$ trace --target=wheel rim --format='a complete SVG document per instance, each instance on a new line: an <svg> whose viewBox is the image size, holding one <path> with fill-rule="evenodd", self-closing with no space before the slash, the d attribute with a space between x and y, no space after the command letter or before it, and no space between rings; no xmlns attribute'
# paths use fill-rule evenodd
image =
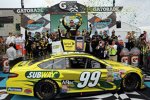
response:
<svg viewBox="0 0 150 100"><path fill-rule="evenodd" d="M45 96L43 97L48 96L55 94L54 93L54 89L52 88L54 88L51 84L47 83L43 82L45 83L42 83L39 87L40 92L39 93L42 97Z"/></svg>
<svg viewBox="0 0 150 100"><path fill-rule="evenodd" d="M131 75L127 77L126 78L124 82L125 86L125 88L132 88L136 89L138 85L138 81L136 77Z"/></svg>

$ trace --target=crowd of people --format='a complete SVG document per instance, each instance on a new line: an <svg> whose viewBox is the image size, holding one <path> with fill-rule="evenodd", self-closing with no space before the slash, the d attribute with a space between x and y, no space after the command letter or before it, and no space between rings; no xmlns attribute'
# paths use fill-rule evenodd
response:
<svg viewBox="0 0 150 100"><path fill-rule="evenodd" d="M135 36L135 32L128 32L126 36L126 40L128 41L124 41L120 38L120 34L118 37L115 33L115 31L114 29L111 33L111 35L108 35L107 31L99 31L101 32L95 31L95 33L93 34L91 34L92 30L92 26L90 24L90 31L87 31L85 28L81 33L78 29L76 32L77 33L73 35L73 38L69 37L72 36L67 37L64 29L60 29L58 26L58 30L59 31L50 33L47 31L48 32L39 33L41 32L30 33L32 32L27 32L27 28L25 34L25 39L23 39L22 34L20 34L14 35L13 33L9 33L9 36L4 41L3 37L0 37L0 45L4 45L5 43L6 49L7 47L6 53L10 59L11 61L19 56L17 54L17 49L16 44L19 42L26 44L24 46L27 52L26 55L26 57L30 59L35 58L46 56L51 54L52 52L52 43L55 41L60 41L65 38L69 38L73 39L75 35L76 36L80 36L84 37L84 40L86 44L85 52L88 53L92 54L92 55L97 57L101 59L108 59L116 61L121 62L121 57L120 53L123 48L127 48L130 51L133 47L137 47L141 52L140 57L140 65L142 65L150 63L148 59L147 62L145 62L148 57L147 55L150 55L150 44L147 42L146 37L146 31L144 31L137 39ZM0 48L0 52L2 52L5 50L2 48ZM15 57L10 56L10 53L12 53L13 50L13 54L11 55L17 56Z"/></svg>

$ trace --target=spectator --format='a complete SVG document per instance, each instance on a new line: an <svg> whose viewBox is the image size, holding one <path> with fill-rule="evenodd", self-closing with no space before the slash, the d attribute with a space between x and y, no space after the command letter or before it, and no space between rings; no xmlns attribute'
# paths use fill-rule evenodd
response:
<svg viewBox="0 0 150 100"><path fill-rule="evenodd" d="M119 40L117 43L117 61L120 62L121 62L121 58L120 54L123 48L124 48L124 44L122 40Z"/></svg>
<svg viewBox="0 0 150 100"><path fill-rule="evenodd" d="M126 39L128 39L128 42L126 46L127 49L130 50L135 46L136 39L135 38L135 32L130 33L132 32L128 32L127 37L126 35Z"/></svg>
<svg viewBox="0 0 150 100"><path fill-rule="evenodd" d="M12 43L11 44L10 42L9 47L6 51L7 56L8 56L9 64L10 68L14 67L12 66L15 65L16 61L15 63L15 59L17 58L16 50L13 46L15 45Z"/></svg>
<svg viewBox="0 0 150 100"><path fill-rule="evenodd" d="M103 32L101 30L100 33L99 32L100 35L101 40L103 37Z"/></svg>
<svg viewBox="0 0 150 100"><path fill-rule="evenodd" d="M91 40L90 35L91 33L88 32L84 34L85 38L86 47L85 50L86 53L91 53L90 48L91 44Z"/></svg>
<svg viewBox="0 0 150 100"><path fill-rule="evenodd" d="M18 43L23 43L24 41L22 37L22 34L18 34L16 38L15 39L15 44Z"/></svg>
<svg viewBox="0 0 150 100"><path fill-rule="evenodd" d="M76 35L77 36L82 36L82 35L79 30L77 30Z"/></svg>
<svg viewBox="0 0 150 100"><path fill-rule="evenodd" d="M93 51L93 55L97 55L96 52L96 48L99 43L99 39L100 39L98 34L97 31L96 31L94 35L92 37L92 41L91 46Z"/></svg>
<svg viewBox="0 0 150 100"><path fill-rule="evenodd" d="M47 50L50 55L52 52L52 42L51 35L49 35L48 38L48 43Z"/></svg>
<svg viewBox="0 0 150 100"><path fill-rule="evenodd" d="M106 59L109 58L109 51L110 47L109 46L109 42L107 40L105 43L105 57Z"/></svg>
<svg viewBox="0 0 150 100"><path fill-rule="evenodd" d="M117 46L115 41L112 41L112 45L110 45L109 56L110 56L109 59L112 60L117 61Z"/></svg>
<svg viewBox="0 0 150 100"><path fill-rule="evenodd" d="M88 31L85 29L83 29L82 32L82 36L85 36Z"/></svg>
<svg viewBox="0 0 150 100"><path fill-rule="evenodd" d="M115 34L115 33L114 29L112 32L111 39L117 42L118 38Z"/></svg>
<svg viewBox="0 0 150 100"><path fill-rule="evenodd" d="M38 50L36 47L36 42L33 42L32 47L32 54L34 55L32 55L34 59L37 59L39 57Z"/></svg>
<svg viewBox="0 0 150 100"><path fill-rule="evenodd" d="M103 35L103 39L105 42L108 41L109 37L106 30L105 32L104 30Z"/></svg>
<svg viewBox="0 0 150 100"><path fill-rule="evenodd" d="M26 29L25 36L26 39L25 44L25 49L26 47L28 57L31 58L32 53L31 46L32 48L32 44L34 40L35 39L31 36L31 32L28 32L28 34Z"/></svg>
<svg viewBox="0 0 150 100"><path fill-rule="evenodd" d="M59 25L58 27L59 39L59 40L67 38L66 34L64 29L60 29Z"/></svg>
<svg viewBox="0 0 150 100"><path fill-rule="evenodd" d="M6 44L8 47L10 43L13 43L14 45L15 41L15 37L14 37L12 32L9 32L9 35L6 40Z"/></svg>
<svg viewBox="0 0 150 100"><path fill-rule="evenodd" d="M5 46L4 42L5 42L3 37L1 35L0 38L0 54L4 53L5 51Z"/></svg>
<svg viewBox="0 0 150 100"><path fill-rule="evenodd" d="M107 56L104 55L105 49L105 47L103 41L99 41L99 43L97 47L96 48L96 55L95 56L101 59L103 59Z"/></svg>

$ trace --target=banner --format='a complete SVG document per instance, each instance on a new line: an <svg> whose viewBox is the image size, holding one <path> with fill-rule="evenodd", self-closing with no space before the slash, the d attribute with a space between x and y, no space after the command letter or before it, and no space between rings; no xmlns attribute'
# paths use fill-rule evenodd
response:
<svg viewBox="0 0 150 100"><path fill-rule="evenodd" d="M89 12L118 12L122 10L124 8L119 6L111 7L106 7L108 6L104 7L88 7L87 10Z"/></svg>
<svg viewBox="0 0 150 100"><path fill-rule="evenodd" d="M63 53L63 49L61 43L61 41L54 41L56 42L52 42L52 53L54 54L59 53Z"/></svg>
<svg viewBox="0 0 150 100"><path fill-rule="evenodd" d="M82 36L76 36L75 39L76 47L76 51L84 51L84 37Z"/></svg>
<svg viewBox="0 0 150 100"><path fill-rule="evenodd" d="M59 27L61 32L61 30L65 31L65 34L67 30L64 26L62 21L63 19L64 18L66 26L67 26L71 28L72 31L73 29L77 30L75 29L79 22L80 23L81 21L81 26L79 27L78 31L80 31L80 33L81 33L83 29L87 29L88 22L87 17L87 15L85 14L71 13L67 13L66 15L62 14L53 14L50 16L51 22L51 31L53 32L58 31L58 27ZM74 23L74 27L70 27L70 26L71 23L69 22L73 21ZM80 19L81 17L81 20Z"/></svg>
<svg viewBox="0 0 150 100"><path fill-rule="evenodd" d="M75 41L70 39L63 39L62 41L63 43L64 51L75 51Z"/></svg>

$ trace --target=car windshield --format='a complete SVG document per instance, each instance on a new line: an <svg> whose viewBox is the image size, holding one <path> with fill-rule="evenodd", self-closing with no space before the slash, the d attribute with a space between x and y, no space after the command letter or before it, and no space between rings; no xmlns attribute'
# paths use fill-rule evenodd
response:
<svg viewBox="0 0 150 100"><path fill-rule="evenodd" d="M47 58L42 57L38 57L40 58L32 59L31 62L28 64L31 65L35 64L35 63L43 60Z"/></svg>

